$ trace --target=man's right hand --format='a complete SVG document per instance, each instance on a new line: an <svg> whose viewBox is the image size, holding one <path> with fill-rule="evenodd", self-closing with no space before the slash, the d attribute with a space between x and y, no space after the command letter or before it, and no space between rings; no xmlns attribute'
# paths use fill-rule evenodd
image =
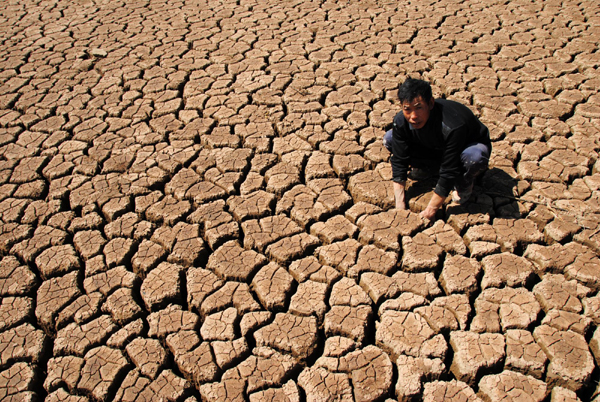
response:
<svg viewBox="0 0 600 402"><path fill-rule="evenodd" d="M406 209L405 196L405 182L393 182L393 187L395 198L396 205L396 209L404 210Z"/></svg>

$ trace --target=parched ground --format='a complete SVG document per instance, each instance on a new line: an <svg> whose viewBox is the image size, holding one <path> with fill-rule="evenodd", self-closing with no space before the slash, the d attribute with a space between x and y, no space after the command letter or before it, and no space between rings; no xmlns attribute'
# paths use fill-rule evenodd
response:
<svg viewBox="0 0 600 402"><path fill-rule="evenodd" d="M600 401L600 172L600 4L594 0L287 1L169 1L11 0L0 3L0 399L4 401L420 401ZM411 211L394 211L389 156L380 139L399 109L395 89L408 75L432 81L435 95L467 103L491 131L494 146L490 168L476 188L478 197L466 207L447 203L434 223L419 218L435 181L410 183Z"/></svg>

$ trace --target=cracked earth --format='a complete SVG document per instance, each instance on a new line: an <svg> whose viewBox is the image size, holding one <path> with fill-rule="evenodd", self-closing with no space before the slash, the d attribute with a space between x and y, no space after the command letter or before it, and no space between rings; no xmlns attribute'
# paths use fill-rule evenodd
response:
<svg viewBox="0 0 600 402"><path fill-rule="evenodd" d="M600 6L594 0L504 1L272 1L268 0L178 1L17 0L3 3L0 16L0 394L2 401L409 401L600 401L600 92ZM433 223L420 218L435 181L409 182L410 211L394 211L389 156L381 138L399 109L395 89L408 76L426 79L433 84L434 96L465 102L490 129L494 147L489 168L478 185L474 201L463 207L447 202Z"/></svg>

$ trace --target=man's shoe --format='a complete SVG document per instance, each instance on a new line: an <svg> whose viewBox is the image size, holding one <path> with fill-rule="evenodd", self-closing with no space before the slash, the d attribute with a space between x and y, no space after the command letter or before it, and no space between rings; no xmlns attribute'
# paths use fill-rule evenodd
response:
<svg viewBox="0 0 600 402"><path fill-rule="evenodd" d="M473 184L471 184L468 188L459 190L455 186L455 188L452 194L452 201L459 204L459 205L463 205L467 203L469 201L473 194Z"/></svg>
<svg viewBox="0 0 600 402"><path fill-rule="evenodd" d="M411 169L408 174L408 178L415 181L424 180L428 179L432 177L433 177L433 173L430 171L425 169L419 168L411 168Z"/></svg>

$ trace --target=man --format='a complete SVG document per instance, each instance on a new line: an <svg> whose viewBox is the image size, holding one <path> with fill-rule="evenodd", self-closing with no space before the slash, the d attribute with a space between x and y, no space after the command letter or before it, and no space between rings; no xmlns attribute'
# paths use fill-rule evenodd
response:
<svg viewBox="0 0 600 402"><path fill-rule="evenodd" d="M433 98L430 84L425 81L409 78L399 87L398 94L403 111L395 116L392 129L385 134L383 142L392 154L391 160L396 208L406 210L405 193L405 185L407 176L413 179L421 178L424 172L432 168L439 169L439 179L427 207L420 215L425 218L432 219L454 187L453 201L463 204L471 197L475 179L487 169L491 150L491 144L487 127L481 123L469 108L457 102ZM407 173L410 165L411 172Z"/></svg>

